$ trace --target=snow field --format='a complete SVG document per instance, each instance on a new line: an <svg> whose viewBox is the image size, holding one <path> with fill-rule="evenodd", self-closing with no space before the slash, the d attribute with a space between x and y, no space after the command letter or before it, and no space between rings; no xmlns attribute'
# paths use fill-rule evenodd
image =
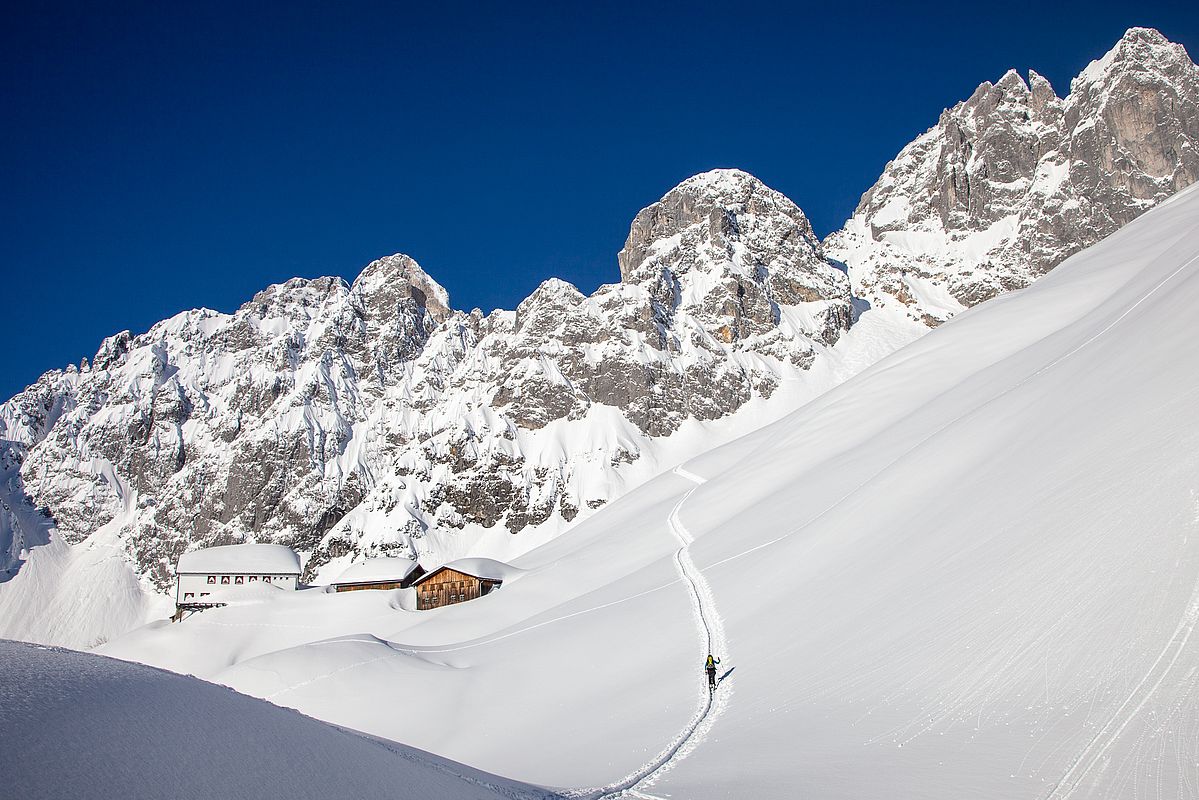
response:
<svg viewBox="0 0 1199 800"><path fill-rule="evenodd" d="M751 759L745 769L806 775L822 796L1048 796L1193 796L1195 777L1193 708L1195 651L1187 635L1199 562L1195 549L1195 354L1187 324L1197 287L1196 193L1189 192L1153 215L1071 261L1034 288L967 314L785 421L692 463L711 477L683 512L701 520L693 553L721 598L734 596L771 563L792 565L786 590L762 587L752 609L722 602L728 624L738 632L738 703L721 727L722 745ZM679 766L698 786L728 777L703 771L717 760L709 754ZM871 773L858 776L853 765L866 758ZM923 375L920 367L936 365L940 376Z"/></svg>
<svg viewBox="0 0 1199 800"><path fill-rule="evenodd" d="M788 416L644 484L562 536L516 560L523 576L485 599L421 614L402 613L390 593L357 599L305 592L262 604L207 612L180 625L144 628L106 646L104 651L192 672L318 716L542 786L604 787L633 796L724 798L1195 797L1199 788L1199 640L1193 637L1199 576L1199 362L1192 311L1199 303L1199 192L1190 189L1064 265L1028 289L973 309ZM718 708L719 723L688 736L701 683L697 621L720 622L736 641L736 700Z"/></svg>
<svg viewBox="0 0 1199 800"><path fill-rule="evenodd" d="M442 753L462 753L472 765L494 762L506 772L519 770L543 775L540 785L603 786L657 755L688 722L702 678L691 601L675 570L674 554L679 545L667 525L670 510L690 483L674 476L625 511L610 516L624 531L618 538L590 532L585 522L566 544L551 543L515 564L529 571L499 591L472 603L421 613L396 612L393 592L326 593L303 591L267 603L204 612L176 625L155 623L103 648L103 652L197 674L315 716L399 741L419 740ZM525 743L513 758L512 720L518 720ZM562 737L562 717L586 721ZM669 686L658 685L664 671L677 677Z"/></svg>

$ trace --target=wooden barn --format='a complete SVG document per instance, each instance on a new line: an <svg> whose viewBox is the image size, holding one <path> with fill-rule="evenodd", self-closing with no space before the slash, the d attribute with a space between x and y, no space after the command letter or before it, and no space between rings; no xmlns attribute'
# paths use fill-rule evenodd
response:
<svg viewBox="0 0 1199 800"><path fill-rule="evenodd" d="M437 568L422 576L412 584L417 593L417 610L423 610L436 608L479 598L500 587L511 568L500 562L483 558L460 559Z"/></svg>
<svg viewBox="0 0 1199 800"><path fill-rule="evenodd" d="M383 590L407 588L425 573L416 561L403 558L374 558L352 565L344 571L332 585L335 592L343 592L361 590Z"/></svg>

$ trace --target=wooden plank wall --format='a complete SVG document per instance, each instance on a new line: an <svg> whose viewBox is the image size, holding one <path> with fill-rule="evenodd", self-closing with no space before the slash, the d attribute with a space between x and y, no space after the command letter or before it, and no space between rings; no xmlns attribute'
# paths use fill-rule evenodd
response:
<svg viewBox="0 0 1199 800"><path fill-rule="evenodd" d="M418 599L417 608L423 610L475 599L485 594L498 583L494 581L485 580L452 570L445 570L417 586Z"/></svg>
<svg viewBox="0 0 1199 800"><path fill-rule="evenodd" d="M343 592L361 590L380 590L402 588L402 583L399 581L390 581L386 582L380 582L346 585L339 585L335 588L337 592Z"/></svg>

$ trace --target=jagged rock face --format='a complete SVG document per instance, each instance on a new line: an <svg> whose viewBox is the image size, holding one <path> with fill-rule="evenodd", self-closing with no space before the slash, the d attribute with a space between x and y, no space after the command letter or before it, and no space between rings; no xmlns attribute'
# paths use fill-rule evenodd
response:
<svg viewBox="0 0 1199 800"><path fill-rule="evenodd" d="M995 84L983 83L968 100L942 113L937 125L903 149L861 201L851 221L824 243L829 255L848 264L855 292L880 305L902 304L931 326L962 309L1033 281L1072 254L1098 241L1167 197L1199 179L1199 71L1180 45L1172 44L1153 29L1134 28L1111 51L1076 77L1066 98L1060 100L1044 78L1030 71L1028 84L1013 70Z"/></svg>
<svg viewBox="0 0 1199 800"><path fill-rule="evenodd" d="M497 375L499 390L492 401L525 427L537 428L555 419L582 415L593 402L618 408L643 431L653 436L670 435L686 418L717 419L739 408L754 394L769 395L779 378L778 366L762 367L751 356L762 355L800 369L810 366L818 345L832 345L849 324L851 301L847 277L826 262L806 217L791 201L742 171L717 170L689 179L637 215L619 259L622 283L602 286L589 298L559 280L547 281L519 306L510 329L495 328L506 336L484 340L484 349L498 356L510 378ZM788 316L786 311L802 306L807 314Z"/></svg>
<svg viewBox="0 0 1199 800"><path fill-rule="evenodd" d="M445 289L435 282L408 256L394 255L376 261L366 267L355 281L351 292L355 308L361 310L360 318L364 335L362 341L372 343L375 348L368 354L357 354L370 364L378 381L383 384L394 378L393 370L418 355L428 337L409 335L414 331L423 331L427 333L450 316L449 300Z"/></svg>
<svg viewBox="0 0 1199 800"><path fill-rule="evenodd" d="M850 323L849 279L825 261L807 220L793 203L743 172L723 170L690 179L638 216L620 260L623 282L602 287L588 298L564 281L548 280L513 312L453 312L445 291L405 255L387 257L368 265L350 287L339 279L295 280L267 288L231 315L202 310L183 313L138 336L122 333L105 340L90 365L48 374L0 409L0 432L29 502L49 509L65 539L75 544L100 531L120 539L141 577L161 589L169 586L178 554L191 547L254 539L289 544L307 555L308 577L334 559L385 554L443 560L470 552L482 537L520 532L530 526L558 529L610 499L623 470L688 419L717 420L801 373Z"/></svg>
<svg viewBox="0 0 1199 800"><path fill-rule="evenodd" d="M363 478L345 452L374 398L382 395L386 374L417 354L446 313L444 294L409 258L391 258L369 265L353 288L338 279L294 280L262 291L231 316L204 310L183 313L136 337L125 332L105 340L89 366L50 374L0 408L0 433L25 445L20 473L25 494L52 513L62 536L74 544L105 527L117 529L142 576L161 587L170 583L175 558L191 544L239 541L247 536L279 540L309 550L363 495Z"/></svg>
<svg viewBox="0 0 1199 800"><path fill-rule="evenodd" d="M845 276L827 264L808 220L794 203L739 170L718 170L691 178L636 216L625 245L618 257L623 282L646 286L667 320L680 308L688 312L713 335L725 342L743 341L772 331L779 323L779 306L833 300L849 305L850 295ZM845 326L832 311L828 326L805 332L831 344Z"/></svg>

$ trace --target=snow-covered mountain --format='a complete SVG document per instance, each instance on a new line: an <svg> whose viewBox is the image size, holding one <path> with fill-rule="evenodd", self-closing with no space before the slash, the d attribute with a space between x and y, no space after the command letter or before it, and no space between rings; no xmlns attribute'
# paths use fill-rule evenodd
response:
<svg viewBox="0 0 1199 800"><path fill-rule="evenodd" d="M963 306L1022 285L1197 177L1199 78L1185 52L1153 31L1134 29L1078 78L1064 101L1034 74L1029 88L1014 72L978 91L899 155L844 229L822 245L796 204L743 171L717 170L688 179L637 215L617 260L621 279L586 296L564 281L548 279L513 311L455 311L445 290L411 259L399 254L369 264L351 285L337 278L296 279L265 289L231 315L203 309L184 312L137 336L124 332L105 340L90 362L51 372L0 407L0 635L88 647L164 612L175 559L188 548L249 540L286 543L303 553L307 580L326 580L354 560L373 555L410 557L433 564L469 554L510 559L548 541L664 469L779 418L904 345Z"/></svg>
<svg viewBox="0 0 1199 800"><path fill-rule="evenodd" d="M995 83L982 83L969 99L943 112L937 124L904 148L864 196L850 221L824 243L830 255L848 265L855 293L874 304L906 307L913 316L933 326L964 308L1030 283L1072 254L1104 238L1157 203L1199 179L1199 71L1181 45L1171 43L1154 29L1133 28L1106 54L1075 77L1065 98L1059 98L1045 78L1030 70L1027 82L1013 69Z"/></svg>
<svg viewBox="0 0 1199 800"><path fill-rule="evenodd" d="M408 612L402 592L263 592L174 624L158 621L107 644L100 652L198 675L310 714L536 785L575 787L569 796L725 798L1073 798L1192 797L1199 782L1199 681L1199 416L1199 359L1193 312L1199 301L1199 187L1191 187L1025 289L971 309L788 416L642 485L513 565L519 573L486 598L425 612ZM708 651L722 658L722 683L710 703L700 667Z"/></svg>
<svg viewBox="0 0 1199 800"><path fill-rule="evenodd" d="M720 169L687 180L637 216L619 260L622 280L586 296L562 280L548 279L514 311L453 311L447 293L412 260L400 254L368 264L351 286L339 279L295 280L265 289L231 315L203 309L182 313L137 336L124 332L106 340L90 362L49 373L0 408L0 448L7 490L2 532L10 569L31 545L59 539L76 548L41 547L43 565L25 564L30 575L0 589L7 634L89 645L146 614L129 579L94 600L76 594L81 581L55 578L66 570L112 572L111 556L126 560L150 595L171 585L174 562L185 549L251 539L287 543L306 556L306 577L336 571L363 554L408 556L436 563L469 553L509 557L542 542L672 463L778 416L918 334L915 327L892 322L886 335L850 337L833 353L852 321L848 278L827 262L807 220L795 204L744 172ZM40 574L38 595L61 593L61 620L29 626L30 606L46 605L21 589ZM85 617L79 606L91 607L103 626L62 638Z"/></svg>

